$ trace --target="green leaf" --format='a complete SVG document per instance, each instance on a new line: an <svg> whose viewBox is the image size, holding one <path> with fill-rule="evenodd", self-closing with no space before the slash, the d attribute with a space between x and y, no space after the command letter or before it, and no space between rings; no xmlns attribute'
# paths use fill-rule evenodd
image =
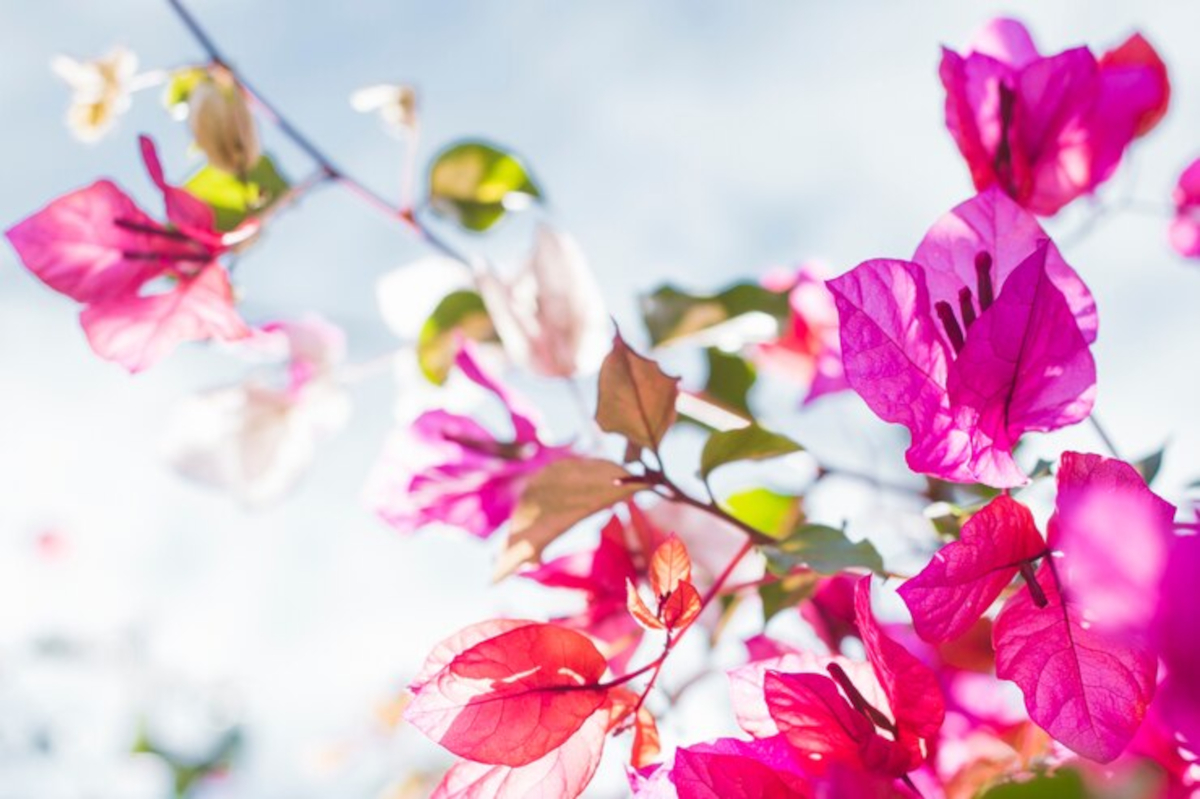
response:
<svg viewBox="0 0 1200 799"><path fill-rule="evenodd" d="M768 567L776 574L786 574L803 565L824 575L831 575L852 567L866 568L879 574L883 572L882 559L872 544L867 541L851 542L842 530L818 524L805 524L774 546L763 548Z"/></svg>
<svg viewBox="0 0 1200 799"><path fill-rule="evenodd" d="M764 624L768 622L781 611L795 606L812 596L821 578L820 574L814 571L807 571L784 576L777 581L761 585L758 591L762 605L763 620Z"/></svg>
<svg viewBox="0 0 1200 799"><path fill-rule="evenodd" d="M422 327L418 337L417 356L419 366L424 376L435 385L441 385L445 383L458 352L457 342L459 334L475 341L499 341L481 296L473 290L458 290L449 294L441 300Z"/></svg>
<svg viewBox="0 0 1200 799"><path fill-rule="evenodd" d="M1050 460L1039 458L1032 470L1029 473L1029 479L1034 480L1051 475L1054 462Z"/></svg>
<svg viewBox="0 0 1200 799"><path fill-rule="evenodd" d="M939 502L927 507L925 512L926 516L940 536L957 539L961 536L962 527L970 517L971 512L963 507L946 502Z"/></svg>
<svg viewBox="0 0 1200 799"><path fill-rule="evenodd" d="M214 210L218 230L231 231L252 215L260 214L286 193L289 183L279 172L269 156L263 155L258 162L247 174L245 180L210 165L204 166L189 179L184 187L188 192L203 201Z"/></svg>
<svg viewBox="0 0 1200 799"><path fill-rule="evenodd" d="M599 373L596 421L603 431L623 435L634 445L656 451L664 435L675 421L679 379L667 376L655 362L640 355L631 349L618 332L614 337L612 349L603 362Z"/></svg>
<svg viewBox="0 0 1200 799"><path fill-rule="evenodd" d="M1003 783L993 787L982 794L982 799L1087 799L1089 794L1079 773L1072 769L1059 769L1052 775L1041 775L1025 781Z"/></svg>
<svg viewBox="0 0 1200 799"><path fill-rule="evenodd" d="M656 346L691 335L745 314L753 312L761 312L773 317L782 325L789 317L790 309L787 294L772 292L755 283L738 283L712 295L692 294L667 284L641 299L643 317L653 345Z"/></svg>
<svg viewBox="0 0 1200 799"><path fill-rule="evenodd" d="M701 477L705 479L718 467L734 462L750 460L755 461L773 458L800 451L804 448L788 437L768 431L754 424L745 427L728 431L718 431L710 435L702 451L700 471Z"/></svg>
<svg viewBox="0 0 1200 799"><path fill-rule="evenodd" d="M441 152L435 159L429 175L429 202L434 211L455 221L465 229L475 232L486 231L502 218L507 211L542 196L523 163L515 155L482 142L470 141L453 145Z"/></svg>
<svg viewBox="0 0 1200 799"><path fill-rule="evenodd" d="M754 488L731 494L721 502L721 507L738 520L769 536L782 539L803 520L802 497L781 494L764 488Z"/></svg>
<svg viewBox="0 0 1200 799"><path fill-rule="evenodd" d="M705 396L729 408L746 416L752 416L748 403L748 394L756 379L757 375L755 367L744 358L710 346L705 351L708 367L708 376L704 391Z"/></svg>
<svg viewBox="0 0 1200 799"><path fill-rule="evenodd" d="M1132 464L1148 485L1152 483L1161 469L1165 452L1165 446L1147 456L1137 461Z"/></svg>
<svg viewBox="0 0 1200 799"><path fill-rule="evenodd" d="M163 100L165 106L169 109L174 111L177 107L187 103L194 88L201 82L208 78L208 71L201 67L186 67L172 72L164 93Z"/></svg>

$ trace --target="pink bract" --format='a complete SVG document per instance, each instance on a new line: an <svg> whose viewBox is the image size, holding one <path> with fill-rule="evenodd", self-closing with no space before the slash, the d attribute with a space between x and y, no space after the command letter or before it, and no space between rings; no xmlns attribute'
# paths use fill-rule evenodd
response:
<svg viewBox="0 0 1200 799"><path fill-rule="evenodd" d="M86 305L80 318L95 353L134 372L150 367L181 342L206 339L235 340L251 334L236 312L233 291L226 272L216 259L228 249L225 236L215 229L213 210L189 193L166 182L153 142L145 136L139 140L147 172L163 194L168 226L149 218L117 185L105 180L63 196L6 232L26 267L48 286ZM153 292L146 289L160 280L169 284Z"/></svg>
<svg viewBox="0 0 1200 799"><path fill-rule="evenodd" d="M1023 432L1053 430L1081 421L1090 413L1095 393L1095 365L1089 347L1096 337L1097 324L1094 301L1085 285L1066 263L1034 219L996 189L990 189L953 209L933 226L910 261L874 259L829 282L840 314L843 357L848 381L880 418L905 425L913 436L906 458L912 470L955 482L979 482L1004 489L1027 482L1011 453Z"/></svg>
<svg viewBox="0 0 1200 799"><path fill-rule="evenodd" d="M1077 47L1052 56L1040 56L1025 26L1013 19L997 19L986 25L963 55L944 48L939 74L946 91L945 122L967 163L977 190L997 186L1032 213L1051 215L1075 198L1090 193L1111 176L1132 140L1152 129L1165 112L1171 91L1164 63L1145 39L1136 34L1098 60L1087 47Z"/></svg>
<svg viewBox="0 0 1200 799"><path fill-rule="evenodd" d="M445 523L485 539L507 522L529 478L546 465L569 454L569 448L546 446L539 438L532 418L519 410L520 403L476 363L469 346L462 347L455 362L469 379L494 394L507 408L514 434L512 440L502 441L472 419L442 410L426 411L408 427L392 434L372 475L367 498L385 522L403 532L413 532L430 523Z"/></svg>
<svg viewBox="0 0 1200 799"><path fill-rule="evenodd" d="M1062 743L1083 756L1105 764L1119 756L1138 729L1155 690L1157 658L1150 648L1109 636L1086 619L1082 610L1061 590L1052 564L1044 562L1035 576L1046 602L1040 606L1027 586L1007 601L993 628L997 677L1013 681L1021 688L1031 719Z"/></svg>
<svg viewBox="0 0 1200 799"><path fill-rule="evenodd" d="M626 582L637 580L639 574L626 541L625 527L615 514L601 531L600 542L594 550L565 555L519 574L547 587L579 591L586 597L586 609L575 615L554 620L560 624L583 631L594 639L616 674L623 674L643 635L642 628L627 611Z"/></svg>
<svg viewBox="0 0 1200 799"><path fill-rule="evenodd" d="M1180 255L1190 258L1200 257L1200 158L1190 164L1181 174L1172 196L1175 207L1175 215L1169 229L1169 239L1172 246Z"/></svg>
<svg viewBox="0 0 1200 799"><path fill-rule="evenodd" d="M912 613L914 629L924 640L934 643L948 642L962 635L979 619L1016 575L1021 564L1043 554L1046 547L1029 510L1003 494L971 517L963 527L960 539L943 547L923 571L903 584L898 591Z"/></svg>
<svg viewBox="0 0 1200 799"><path fill-rule="evenodd" d="M821 396L849 388L844 375L838 331L837 310L825 282L825 274L821 268L811 264L802 266L797 271L779 270L771 273L762 282L771 291L788 292L790 315L787 325L778 339L758 347L757 360L768 368L776 368L790 378L798 380L809 387L803 404L809 404Z"/></svg>
<svg viewBox="0 0 1200 799"><path fill-rule="evenodd" d="M1057 569L1062 582L1070 588L1071 600L1086 610L1089 619L1100 628L1144 638L1157 611L1159 590L1173 537L1174 507L1151 491L1139 473L1128 463L1095 455L1069 452L1063 454L1057 476L1056 512L1049 523L1049 547L1062 555Z"/></svg>

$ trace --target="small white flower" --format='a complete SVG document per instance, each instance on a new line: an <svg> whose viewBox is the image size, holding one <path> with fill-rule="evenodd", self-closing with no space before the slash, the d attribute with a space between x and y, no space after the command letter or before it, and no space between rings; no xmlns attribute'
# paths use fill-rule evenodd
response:
<svg viewBox="0 0 1200 799"><path fill-rule="evenodd" d="M60 54L51 61L52 70L70 86L72 96L66 119L68 127L74 136L83 142L95 142L111 129L116 119L130 107L131 83L137 70L138 62L136 53L119 46L102 57L82 62Z"/></svg>
<svg viewBox="0 0 1200 799"><path fill-rule="evenodd" d="M417 100L415 88L407 85L387 84L379 84L358 89L350 95L350 104L355 110L364 113L378 113L390 131L403 135L409 133L417 126Z"/></svg>

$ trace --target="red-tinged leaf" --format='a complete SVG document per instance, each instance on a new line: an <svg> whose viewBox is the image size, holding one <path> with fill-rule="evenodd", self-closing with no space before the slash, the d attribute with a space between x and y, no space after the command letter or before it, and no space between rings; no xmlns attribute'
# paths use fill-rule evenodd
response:
<svg viewBox="0 0 1200 799"><path fill-rule="evenodd" d="M819 658L812 653L788 648L781 644L771 647L780 651L763 659L753 661L729 671L731 702L739 726L755 738L764 738L776 735L780 732L771 715L765 697L764 685L767 674L774 671L789 674L803 672L816 673L825 677L824 668Z"/></svg>
<svg viewBox="0 0 1200 799"><path fill-rule="evenodd" d="M478 644L512 630L538 623L530 620L514 619L493 619L471 625L442 640L434 646L420 670L410 683L409 688L412 692L416 693L463 652Z"/></svg>
<svg viewBox="0 0 1200 799"><path fill-rule="evenodd" d="M1154 86L1156 101L1144 108L1139 115L1134 136L1140 137L1152 130L1164 116L1170 103L1171 88L1166 66L1151 44L1139 33L1135 33L1119 46L1103 54L1098 62L1101 69L1101 75L1113 75L1113 81L1129 80L1129 74L1145 70L1137 82L1144 87L1148 84Z"/></svg>
<svg viewBox="0 0 1200 799"><path fill-rule="evenodd" d="M1071 598L1099 626L1116 631L1142 634L1150 623L1158 608L1158 592L1172 540L1175 508L1152 492L1135 469L1125 462L1091 454L1063 453L1057 476L1057 497L1048 535L1051 547L1063 555L1055 564Z"/></svg>
<svg viewBox="0 0 1200 799"><path fill-rule="evenodd" d="M430 799L534 799L539 796L572 799L580 795L590 782L602 755L610 712L605 705L588 717L575 734L537 760L519 767L462 761L448 771Z"/></svg>
<svg viewBox="0 0 1200 799"><path fill-rule="evenodd" d="M808 781L787 744L777 737L763 740L743 741L726 738L677 750L671 776L679 799L804 799L813 795L808 786Z"/></svg>
<svg viewBox="0 0 1200 799"><path fill-rule="evenodd" d="M634 736L631 751L631 765L636 769L641 769L657 761L661 754L661 740L655 719L648 709L643 707L638 710L634 725Z"/></svg>
<svg viewBox="0 0 1200 799"><path fill-rule="evenodd" d="M660 598L665 597L673 592L681 581L691 581L691 560L684 545L675 534L671 534L665 541L654 550L649 566L649 578L651 587L655 595Z"/></svg>
<svg viewBox="0 0 1200 799"><path fill-rule="evenodd" d="M871 579L868 575L860 580L855 591L856 622L870 663L887 697L897 726L902 730L910 730L922 739L935 736L945 717L945 701L935 674L901 645L884 634L875 618L871 605Z"/></svg>
<svg viewBox="0 0 1200 799"><path fill-rule="evenodd" d="M779 731L792 746L810 758L814 773L822 773L831 762L862 766L862 745L876 735L874 726L868 718L854 709L841 694L833 680L823 675L810 673L788 674L768 671L764 680L764 694L769 712Z"/></svg>
<svg viewBox="0 0 1200 799"><path fill-rule="evenodd" d="M1029 509L1006 495L1000 495L971 517L963 527L960 540L950 543L937 553L924 570L901 586L898 592L909 608L915 630L922 639L935 644L950 641L965 633L987 610L1017 573L1020 565L1044 552L1045 546Z"/></svg>
<svg viewBox="0 0 1200 799"><path fill-rule="evenodd" d="M610 714L607 731L611 732L621 726L638 705L640 701L640 694L624 687L609 688L609 706Z"/></svg>
<svg viewBox="0 0 1200 799"><path fill-rule="evenodd" d="M678 378L667 377L655 362L634 352L618 333L614 336L612 349L604 361L599 374L598 397L596 420L603 431L622 435L640 447L656 450L665 434L676 419L675 401L678 394Z"/></svg>
<svg viewBox="0 0 1200 799"><path fill-rule="evenodd" d="M664 624L650 608L644 602L634 583L630 579L627 583L627 607L630 613L637 622L647 629L656 630L664 629Z"/></svg>
<svg viewBox="0 0 1200 799"><path fill-rule="evenodd" d="M441 671L420 686L404 717L417 728L455 754L477 762L521 767L539 759L571 737L591 714L607 702L607 691L596 687L606 668L605 660L588 638L574 631L548 624L532 624L512 629L474 645L454 657Z"/></svg>
<svg viewBox="0 0 1200 799"><path fill-rule="evenodd" d="M687 628L699 615L702 610L702 600L700 594L690 582L682 581L662 604L659 617L668 630L681 631Z"/></svg>
<svg viewBox="0 0 1200 799"><path fill-rule="evenodd" d="M508 536L497 565L496 578L500 579L512 573L522 564L535 560L546 546L580 521L629 497L646 486L618 464L598 458L565 458L551 463L532 477L513 512Z"/></svg>
<svg viewBox="0 0 1200 799"><path fill-rule="evenodd" d="M1157 660L1153 653L1096 629L1060 591L1053 564L1045 561L1035 575L1048 604L1038 608L1028 588L1024 588L1007 601L993 628L997 677L1014 681L1022 690L1030 718L1056 739L1084 757L1106 764L1120 755L1137 730L1155 691Z"/></svg>

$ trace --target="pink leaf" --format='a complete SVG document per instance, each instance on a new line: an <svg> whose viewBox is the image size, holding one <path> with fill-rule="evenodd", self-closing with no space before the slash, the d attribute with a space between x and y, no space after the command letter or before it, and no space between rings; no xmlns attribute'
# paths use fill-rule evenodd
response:
<svg viewBox="0 0 1200 799"><path fill-rule="evenodd" d="M1140 634L1148 627L1157 609L1158 589L1166 563L1173 532L1174 507L1153 493L1133 467L1121 461L1088 454L1065 452L1057 474L1056 511L1050 523L1050 546L1064 555L1057 569L1069 591L1072 603L1083 609L1101 627Z"/></svg>
<svg viewBox="0 0 1200 799"><path fill-rule="evenodd" d="M948 352L933 322L929 296L919 265L897 260L872 260L827 283L834 296L841 320L841 344L847 379L872 410L885 421L902 424L914 431L924 431L947 423L946 390Z"/></svg>
<svg viewBox="0 0 1200 799"><path fill-rule="evenodd" d="M466 761L459 762L448 771L430 799L541 799L546 796L572 799L582 793L590 781L601 759L609 720L609 708L605 705L591 714L571 737L536 760L521 766L514 766Z"/></svg>
<svg viewBox="0 0 1200 799"><path fill-rule="evenodd" d="M1036 576L1048 604L1038 608L1028 588L1022 589L1006 603L993 628L997 677L1014 681L1023 692L1030 717L1055 738L1082 756L1104 763L1115 760L1135 734L1154 693L1157 663L1154 653L1098 631L1060 591L1053 564L1044 561Z"/></svg>
<svg viewBox="0 0 1200 799"><path fill-rule="evenodd" d="M1008 448L1026 431L1049 431L1082 421L1090 413L1094 400L1096 380L1095 363L1065 297L1050 278L1047 263L1049 242L1043 242L1007 279L995 303L976 320L967 333L965 346L951 367L948 384L952 404L972 408L979 416L979 429Z"/></svg>
<svg viewBox="0 0 1200 799"><path fill-rule="evenodd" d="M433 677L417 687L416 696L404 715L410 723L457 755L478 762L520 767L537 760L569 739L607 699L607 690L596 687L606 668L604 659L585 635L549 624L533 624L514 628L476 644L457 655Z"/></svg>
<svg viewBox="0 0 1200 799"><path fill-rule="evenodd" d="M1112 174L1130 143L1153 127L1166 111L1170 90L1165 66L1152 47L1137 34L1098 61L1085 46L1052 55L1040 56L1026 30L1015 20L996 20L988 24L963 56L945 49L939 74L946 91L946 123L968 165L977 190L997 186L1034 214L1052 214L1077 197L1092 192Z"/></svg>
<svg viewBox="0 0 1200 799"><path fill-rule="evenodd" d="M139 143L145 167L151 179L163 194L166 214L170 222L190 236L213 246L219 246L220 238L216 231L214 212L208 205L185 190L171 185L166 182L163 170L153 140L146 136L139 136Z"/></svg>
<svg viewBox="0 0 1200 799"><path fill-rule="evenodd" d="M535 581L546 587L582 592L587 603L578 614L554 619L558 623L588 633L608 660L613 672L619 674L625 671L629 661L642 637L642 629L629 615L626 609L626 580L636 580L638 573L626 541L626 529L615 513L602 530L599 544L594 550L577 552L562 556L537 567L518 573L521 577Z"/></svg>
<svg viewBox="0 0 1200 799"><path fill-rule="evenodd" d="M917 248L912 260L924 267L931 302L945 301L957 308L962 287L969 287L977 303L981 294L977 261L980 253L986 253L990 259L990 278L997 298L1013 273L1040 247L1045 246L1045 271L1050 280L1065 298L1079 329L1088 343L1095 342L1098 325L1097 312L1094 297L1077 273L1066 262L1036 218L997 188L993 187L958 205L935 222Z"/></svg>
<svg viewBox="0 0 1200 799"><path fill-rule="evenodd" d="M1119 113L1135 115L1136 121L1134 136L1142 136L1152 130L1165 115L1169 105L1171 92L1166 66L1151 44L1139 33L1135 33L1119 46L1103 54L1099 60L1102 81L1105 91L1115 95L1132 107L1120 109ZM1109 114L1115 111L1105 109Z"/></svg>
<svg viewBox="0 0 1200 799"><path fill-rule="evenodd" d="M196 276L182 278L175 288L160 294L114 298L91 304L82 312L81 321L92 348L102 357L119 363L132 372L141 371L156 362L182 342L213 339L233 340L250 335L250 330L235 311L232 288L224 268L215 262L205 265Z"/></svg>
<svg viewBox="0 0 1200 799"><path fill-rule="evenodd" d="M801 799L812 796L805 774L801 770L789 745L776 737L761 740L745 741L726 738L677 750L671 776L679 799Z"/></svg>
<svg viewBox="0 0 1200 799"><path fill-rule="evenodd" d="M921 638L932 643L943 643L960 637L977 621L1016 575L1021 563L1036 557L1046 548L1027 507L1002 494L972 516L963 527L960 539L943 547L921 573L904 583L898 591L912 614L914 628Z"/></svg>
<svg viewBox="0 0 1200 799"><path fill-rule="evenodd" d="M765 697L770 713L780 732L793 747L809 756L814 773L820 773L830 761L852 764L862 764L861 745L876 734L874 726L866 716L854 710L839 692L836 684L829 677L811 673L787 674L767 672L764 683Z"/></svg>
<svg viewBox="0 0 1200 799"><path fill-rule="evenodd" d="M1200 537L1192 535L1176 539L1164 577L1156 628L1167 676L1159 687L1157 706L1161 707L1170 726L1190 744L1188 748L1195 751L1200 743L1200 639L1196 635L1195 600L1197 587L1200 583Z"/></svg>
<svg viewBox="0 0 1200 799"><path fill-rule="evenodd" d="M910 730L922 739L935 736L943 721L945 712L945 701L935 674L902 646L884 634L874 616L871 606L870 585L872 579L868 576L861 579L856 588L856 618L868 659L888 699L897 727Z"/></svg>
<svg viewBox="0 0 1200 799"><path fill-rule="evenodd" d="M138 253L154 253L167 244L176 251L179 243L146 231L162 230L161 226L143 213L127 195L109 180L99 182L56 199L43 209L9 229L6 234L25 266L51 288L80 302L93 302L135 292L145 281L166 269L164 260L129 256ZM118 219L141 229L137 230L117 225Z"/></svg>
<svg viewBox="0 0 1200 799"><path fill-rule="evenodd" d="M1172 196L1176 211L1169 229L1169 240L1173 248L1183 257L1192 258L1200 257L1200 157L1187 166L1180 175Z"/></svg>
<svg viewBox="0 0 1200 799"><path fill-rule="evenodd" d="M783 674L768 671L765 682L765 696L770 713L784 739L807 758L807 769L814 774L824 774L830 766L839 764L892 776L901 776L919 765L922 754L910 731L903 730L894 738L881 736L870 718L848 702L832 679L818 674Z"/></svg>

